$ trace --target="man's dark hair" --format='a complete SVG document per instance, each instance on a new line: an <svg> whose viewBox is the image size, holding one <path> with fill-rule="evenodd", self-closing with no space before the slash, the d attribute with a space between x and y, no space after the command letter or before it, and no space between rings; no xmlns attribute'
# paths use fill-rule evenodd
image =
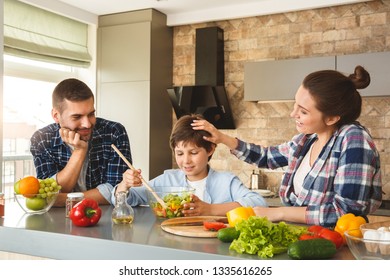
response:
<svg viewBox="0 0 390 280"><path fill-rule="evenodd" d="M61 112L65 109L63 108L64 100L75 101L73 102L83 101L87 100L94 97L94 96L90 88L83 82L77 79L73 78L69 78L62 81L56 86L53 92L52 97L52 106Z"/></svg>

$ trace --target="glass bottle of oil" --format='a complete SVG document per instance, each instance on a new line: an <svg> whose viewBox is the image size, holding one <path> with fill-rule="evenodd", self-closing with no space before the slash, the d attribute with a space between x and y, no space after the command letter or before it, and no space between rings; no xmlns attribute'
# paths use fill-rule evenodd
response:
<svg viewBox="0 0 390 280"><path fill-rule="evenodd" d="M118 192L116 195L116 203L112 213L112 220L114 224L130 224L133 222L134 218L134 211L132 207L127 203L127 192Z"/></svg>

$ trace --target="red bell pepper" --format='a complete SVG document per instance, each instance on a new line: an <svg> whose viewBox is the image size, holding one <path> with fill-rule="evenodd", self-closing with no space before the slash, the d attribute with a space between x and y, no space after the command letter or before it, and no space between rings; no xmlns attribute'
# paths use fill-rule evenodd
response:
<svg viewBox="0 0 390 280"><path fill-rule="evenodd" d="M96 201L92 199L85 198L74 206L71 210L69 216L69 217L72 221L74 225L82 227L94 226L93 225L97 224L100 219L101 215L101 209Z"/></svg>

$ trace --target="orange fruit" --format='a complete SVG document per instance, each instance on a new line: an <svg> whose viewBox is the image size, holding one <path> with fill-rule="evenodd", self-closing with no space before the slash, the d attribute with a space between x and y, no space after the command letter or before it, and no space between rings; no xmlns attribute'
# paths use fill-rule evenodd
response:
<svg viewBox="0 0 390 280"><path fill-rule="evenodd" d="M36 177L32 176L29 176L22 178L19 183L19 193L25 196L26 197L31 197L36 194L38 194L40 185L39 182L39 181Z"/></svg>

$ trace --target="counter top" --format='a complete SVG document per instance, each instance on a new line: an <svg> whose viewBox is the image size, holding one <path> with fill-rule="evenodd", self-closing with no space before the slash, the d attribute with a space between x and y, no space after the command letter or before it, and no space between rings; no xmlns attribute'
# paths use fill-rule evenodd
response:
<svg viewBox="0 0 390 280"><path fill-rule="evenodd" d="M162 230L160 225L163 220L156 218L149 207L135 207L135 222L131 225L114 225L111 221L112 206L102 206L102 217L96 226L84 228L72 225L71 220L65 217L65 208L53 208L47 213L40 215L26 215L14 201L6 201L6 214L4 218L0 218L0 251L10 252L35 256L54 259L67 259L71 260L78 259L95 259L140 260L163 259L204 260L213 259L217 260L230 259L260 259L256 256L237 253L229 250L229 243L224 243L215 238L199 238L183 237L168 233ZM334 259L355 259L345 245L334 257ZM286 253L274 257L273 259L289 259Z"/></svg>
<svg viewBox="0 0 390 280"><path fill-rule="evenodd" d="M379 216L383 216L384 218L380 220L389 220L390 218L390 205L387 201L386 205L383 201L382 203L381 208L377 209L374 213L369 215L369 217L376 219ZM274 207L283 206L279 197L267 197L265 198L269 207ZM372 222L371 220L370 218L370 222ZM386 207L382 207L382 206L384 206Z"/></svg>

